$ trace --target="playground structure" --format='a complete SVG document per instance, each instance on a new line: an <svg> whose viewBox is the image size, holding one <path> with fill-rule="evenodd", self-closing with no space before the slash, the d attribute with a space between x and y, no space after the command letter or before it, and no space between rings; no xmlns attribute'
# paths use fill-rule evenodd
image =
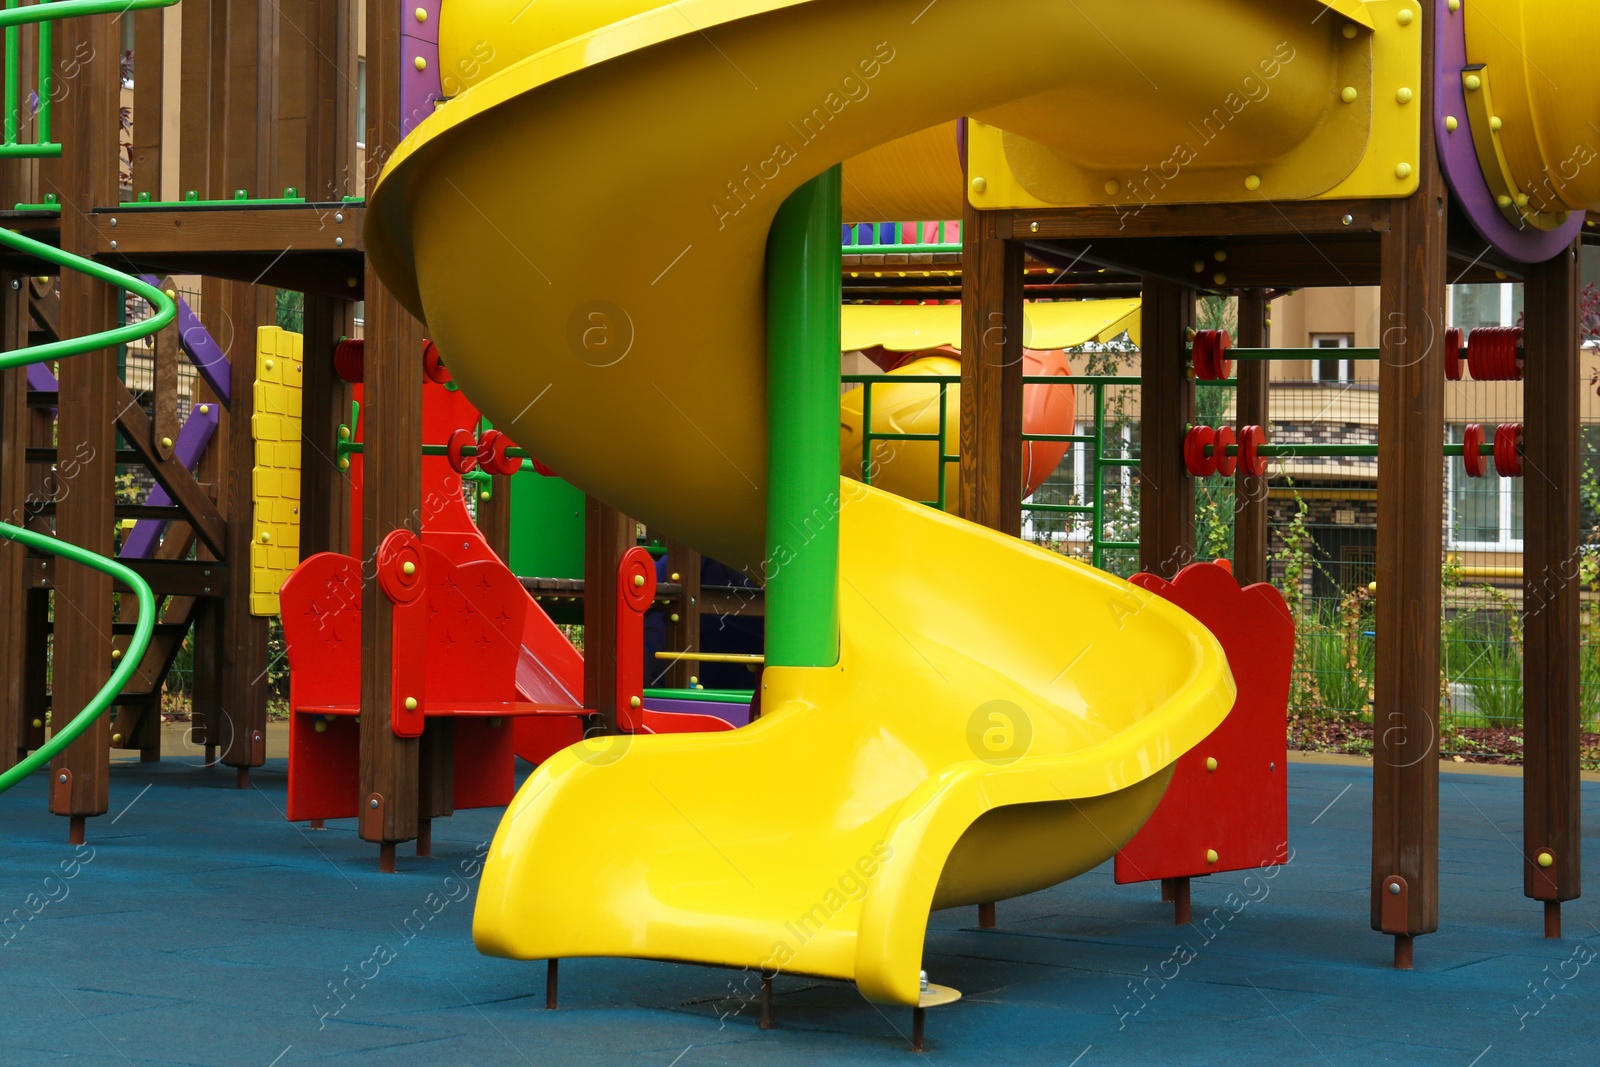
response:
<svg viewBox="0 0 1600 1067"><path fill-rule="evenodd" d="M163 658L194 628L197 733L240 778L265 760L267 629L252 559L268 556L259 486L267 349L250 344L273 318L269 286L305 292L298 503L295 556L353 555L322 578L360 591L340 622L362 653L336 691L291 698L299 742L338 741L338 774L301 755L300 770L338 795L290 818L358 817L385 862L450 809L509 799L508 719L561 721L568 741L587 725L603 737L545 760L492 851L475 932L485 950L546 960L595 953L685 959L853 979L872 998L920 1006L917 960L929 908L993 902L1076 874L1115 854L1141 878L1141 849L1191 854L1163 878L1183 909L1187 878L1212 870L1159 807L1220 784L1203 743L1232 707L1227 626L1177 611L1195 554L1195 478L1236 479L1236 584L1266 580L1264 460L1277 456L1375 453L1379 467L1378 623L1375 760L1371 921L1409 967L1414 938L1437 928L1439 513L1444 458L1527 478L1524 893L1543 903L1548 937L1581 888L1577 791L1577 520L1577 242L1600 188L1541 147L1581 139L1582 110L1547 99L1517 49L1584 80L1572 45L1600 27L1574 4L1508 46L1473 20L1523 26L1516 0L1158 4L1172 37L1207 43L1207 64L1179 63L1120 6L946 1L922 18L919 4L691 4L694 27L652 3L556 4L520 24L496 4L446 0L445 11L367 4L369 179L355 186L354 90L335 74L355 57L356 3L308 4L305 39L260 35L269 4L184 5L135 4L135 42L176 34L186 74L215 73L211 111L161 119L161 94L137 87L132 198L116 189L117 76L91 65L46 119L14 107L0 169L9 224L75 258L12 242L1 289L7 350L116 329L115 279L72 272L88 260L150 277L156 371L148 414L115 375L112 349L79 345L50 379L7 361L0 392L0 517L55 531L73 564L112 557L117 518L171 524L113 571L138 597L114 607L110 577L28 553L63 551L24 529L0 553L2 759L42 749L46 636L53 646L51 807L77 835L108 807L110 747L151 748ZM1091 516L1101 559L1100 494L1104 438L1027 425L1028 394L1065 391L1027 365L1024 297L1127 296L1140 301L1140 591L1016 545L1033 457L1065 445L1094 451L1092 501L1055 507ZM507 581L512 470L535 457L586 490L584 580L534 588L583 600L583 662L548 636L538 660L563 662L562 698L541 700L516 685L467 692L419 675L416 589L475 572L518 632L541 604ZM1381 284L1386 323L1377 359L1382 417L1376 446L1273 444L1266 409L1267 338L1268 293L1333 284ZM660 595L675 597L668 647L698 648L698 550L766 578L767 643L758 722L713 736L650 737L632 621ZM959 345L919 373L862 376L838 456L839 301L947 295L960 275ZM1135 92L1087 107L1059 79L1064 53L1117 82L1160 67L1223 117L1179 160L1170 117ZM429 546L426 471L469 455L490 475L469 559ZM1447 446L1439 411L1465 344L1473 379L1522 378L1523 420ZM1443 335L1446 280L1521 279L1528 313L1519 334ZM809 880L772 890L788 871L845 872L871 856L870 889L778 958L771 930L813 905ZM108 4L58 3L53 41L8 51L8 86L77 46L116 54ZM965 724L989 694L1003 695L1034 730L1016 765L974 762ZM510 436L434 437L425 417L441 354L463 393ZM987 532L874 489L839 484L841 465L873 482L875 445L899 441L890 473L926 458L938 469L904 495L947 506ZM843 718L883 731L927 770L866 799L845 770L893 768ZM844 222L885 213L962 221L906 241L836 243ZM337 370L364 298L361 429L341 439L353 388ZM1197 292L1239 296L1238 338L1192 332ZM113 469L133 458L151 469L167 502L115 504ZM907 387L935 425L877 427L874 390ZM726 796L807 795L820 819L722 811ZM641 901L610 864L624 857L695 893ZM182 351L201 369L205 389L179 433L172 371ZM662 586L637 554L635 517L674 536ZM177 187L197 196L167 199L162 146L137 116L183 131ZM1195 426L1196 388L1236 388L1232 426ZM816 115L800 151L766 169L781 116ZM1228 865L1268 862L1280 842L1213 840ZM174 274L206 275L199 316L165 292ZM725 93L743 68L764 72L760 101L741 104ZM1113 641L1082 615L1086 604L1133 616ZM616 922L626 899L659 919L644 940ZM1284 767L1256 731L1223 751ZM1060 694L1059 653L1101 644ZM619 271L601 218L651 270ZM677 803L718 819L709 854ZM847 100L815 72L836 69L873 97ZM605 181L576 182L558 160L580 159ZM704 113L714 95L723 110L703 129L670 117ZM1125 377L1070 376L1096 397ZM1138 44L1118 59L1087 26ZM69 479L56 442L85 442ZM447 731L417 720L470 704ZM1017 859L1042 840L1058 850L1048 864ZM62 269L59 304L32 280ZM360 456L360 506L340 464ZM1063 706L1094 725L1079 735L1061 726ZM503 657L476 680L519 674ZM1075 802L1108 831L1091 841ZM112 702L112 717L64 717ZM461 756L491 751L492 774Z"/></svg>

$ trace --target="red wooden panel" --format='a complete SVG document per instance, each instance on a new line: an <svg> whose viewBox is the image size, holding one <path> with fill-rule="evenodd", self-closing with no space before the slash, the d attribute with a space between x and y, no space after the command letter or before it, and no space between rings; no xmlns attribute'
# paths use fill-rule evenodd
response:
<svg viewBox="0 0 1600 1067"><path fill-rule="evenodd" d="M1287 855L1287 816L1286 749L1287 707L1294 638L1293 622L1278 591L1262 583L1241 589L1228 569L1210 562L1186 566L1171 583L1147 573L1134 576L1132 582L1169 600L1192 615L1215 635L1226 653L1239 693L1231 713L1204 741L1179 758L1169 790L1146 825L1115 857L1115 879L1120 883L1202 875L1283 863ZM1216 851L1217 861L1208 862L1208 849Z"/></svg>

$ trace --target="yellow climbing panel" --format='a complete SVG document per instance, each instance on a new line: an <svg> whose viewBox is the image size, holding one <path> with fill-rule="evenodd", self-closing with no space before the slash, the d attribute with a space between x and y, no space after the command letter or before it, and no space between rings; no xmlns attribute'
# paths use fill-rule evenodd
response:
<svg viewBox="0 0 1600 1067"><path fill-rule="evenodd" d="M302 386L303 382L302 336L273 326L258 329L252 434L255 444L255 464L252 475L253 533L251 552L251 613L258 616L279 614L279 591L299 560Z"/></svg>

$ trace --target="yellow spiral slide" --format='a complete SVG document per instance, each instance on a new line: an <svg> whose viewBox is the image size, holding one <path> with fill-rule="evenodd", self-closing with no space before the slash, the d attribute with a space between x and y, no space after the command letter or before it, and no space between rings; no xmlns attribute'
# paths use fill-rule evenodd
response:
<svg viewBox="0 0 1600 1067"><path fill-rule="evenodd" d="M495 423L584 490L734 566L763 567L768 462L766 367L764 260L770 224L790 193L836 164L895 141L927 150L919 133L966 114L1063 159L1063 171L1113 167L1128 175L1170 160L1184 108L1206 130L1213 99L1228 124L1187 166L1190 199L1244 198L1243 173L1303 197L1371 179L1378 40L1371 13L1399 5L1341 0L787 0L446 0L439 17L445 82L462 88L400 146L369 200L368 249L389 287L426 323L461 386ZM474 933L482 951L522 959L633 955L851 979L872 999L914 1005L929 910L1029 893L1097 866L1136 831L1163 793L1174 759L1211 732L1231 707L1234 688L1219 646L1191 617L1115 578L874 489L841 487L838 664L766 670L761 720L732 734L612 738L564 750L532 774L503 821L486 865ZM871 167L845 170L846 214L860 219L912 210L916 198L851 176L896 174L880 155ZM1017 181L1033 157L1007 141Z"/></svg>

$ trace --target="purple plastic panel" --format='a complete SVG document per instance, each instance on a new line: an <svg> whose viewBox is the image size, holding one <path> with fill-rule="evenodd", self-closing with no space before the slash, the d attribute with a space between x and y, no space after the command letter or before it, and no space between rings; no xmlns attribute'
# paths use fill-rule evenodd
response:
<svg viewBox="0 0 1600 1067"><path fill-rule="evenodd" d="M1543 262L1555 257L1572 243L1583 229L1584 212L1573 212L1566 224L1550 232L1513 225L1499 209L1480 167L1467 117L1465 93L1461 74L1467 63L1464 4L1461 10L1451 12L1449 0L1436 0L1437 61L1437 87L1436 133L1443 172L1451 191L1479 233L1497 250L1523 263ZM1457 117L1459 127L1452 133L1444 124L1447 116Z"/></svg>
<svg viewBox="0 0 1600 1067"><path fill-rule="evenodd" d="M174 447L174 455L192 472L218 429L220 414L216 406L208 405L204 414L196 404L181 430ZM149 558L158 545L169 523L161 519L142 519L137 521L118 554L122 558ZM171 505L171 498L159 484L152 489L145 503L155 506Z"/></svg>
<svg viewBox="0 0 1600 1067"><path fill-rule="evenodd" d="M220 399L224 407L229 407L231 400L231 380L230 365L227 354L216 342L183 297L177 297L177 320L181 347L206 383ZM153 286L159 285L159 278L146 274L141 279Z"/></svg>
<svg viewBox="0 0 1600 1067"><path fill-rule="evenodd" d="M434 102L444 98L443 80L438 47L438 14L439 0L424 0L420 6L406 8L402 16L404 23L401 60L402 100L401 134L406 135L434 111ZM417 18L417 12L426 12L424 21ZM420 70L416 64L419 59L424 63Z"/></svg>
<svg viewBox="0 0 1600 1067"><path fill-rule="evenodd" d="M749 725L750 719L750 709L748 704L709 702L701 701L648 698L647 707L650 710L666 712L711 715L725 720L737 728Z"/></svg>
<svg viewBox="0 0 1600 1067"><path fill-rule="evenodd" d="M29 390L43 392L58 391L58 382L55 376L44 363L28 364L27 371L27 381Z"/></svg>

